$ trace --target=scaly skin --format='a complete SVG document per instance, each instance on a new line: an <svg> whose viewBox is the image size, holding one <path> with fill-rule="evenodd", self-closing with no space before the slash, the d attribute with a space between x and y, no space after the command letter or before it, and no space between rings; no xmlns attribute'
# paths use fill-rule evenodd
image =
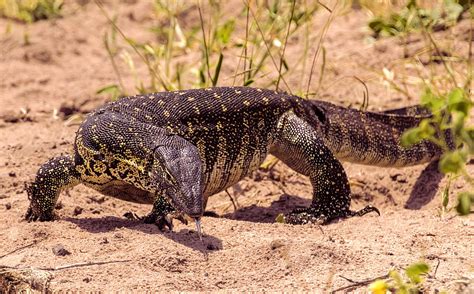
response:
<svg viewBox="0 0 474 294"><path fill-rule="evenodd" d="M53 218L53 209L61 190L78 183L82 183L104 194L134 202L154 204L154 209L144 220L171 227L167 217L168 213L183 214L198 219L202 216L209 196L219 192L236 183L252 171L257 169L270 152L294 170L310 178L313 188L313 202L309 208L296 210L286 216L287 223L299 224L319 221L326 222L336 218L361 215L378 209L369 206L358 212L350 211L350 189L347 178L339 159L366 164L385 166L404 166L422 163L438 158L442 150L427 141L407 149L400 147L400 137L403 131L418 124L420 119L429 115L424 109L415 107L388 111L384 113L363 112L336 106L327 102L306 100L280 92L243 87L223 87L159 93L124 98L98 108L87 117L78 130L74 147L74 160L67 156L50 160L41 167L28 192L31 203L26 218L30 220L49 220Z"/></svg>

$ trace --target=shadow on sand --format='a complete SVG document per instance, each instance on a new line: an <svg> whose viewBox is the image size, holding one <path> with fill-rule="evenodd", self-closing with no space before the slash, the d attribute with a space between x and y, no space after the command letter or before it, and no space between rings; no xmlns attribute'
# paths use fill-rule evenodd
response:
<svg viewBox="0 0 474 294"><path fill-rule="evenodd" d="M213 250L222 250L222 242L219 238L206 234L202 235L203 241L201 242L195 230L182 229L178 232L174 231L160 231L156 225L143 223L141 220L131 220L114 216L104 216L106 217L82 218L72 218L70 217L62 219L75 224L82 229L92 233L100 233L111 232L118 228L127 228L149 234L160 234L178 243L205 254Z"/></svg>
<svg viewBox="0 0 474 294"><path fill-rule="evenodd" d="M414 185L409 198L405 204L405 208L413 210L417 210L420 209L431 201L436 195L438 191L440 183L444 176L443 174L438 171L438 161L434 161L429 163L421 173Z"/></svg>

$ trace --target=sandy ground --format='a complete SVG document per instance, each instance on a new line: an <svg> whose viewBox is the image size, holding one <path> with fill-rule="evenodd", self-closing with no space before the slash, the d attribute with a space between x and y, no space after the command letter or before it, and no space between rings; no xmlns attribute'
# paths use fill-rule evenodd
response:
<svg viewBox="0 0 474 294"><path fill-rule="evenodd" d="M382 216L371 215L344 220L321 227L315 225L295 226L273 223L278 214L310 203L311 187L308 180L280 163L270 172L259 171L229 190L239 205L236 211L225 192L211 198L207 209L217 212L221 218L203 217L204 243L199 241L192 225L176 224L174 232L160 232L157 227L125 219L122 214L131 211L144 216L151 206L134 204L103 196L92 190L79 186L61 195L57 209L60 219L54 222L28 223L22 220L28 204L24 183L32 179L39 166L50 157L70 151L77 126L66 123L61 112L86 113L107 100L94 93L100 88L117 81L101 40L108 23L93 2L80 7L68 1L65 17L52 21L41 21L28 26L18 23L11 24L12 33L2 34L9 22L0 19L0 140L0 267L32 268L39 282L49 279L49 290L103 290L205 291L310 290L326 292L354 284L347 279L362 281L384 275L392 268L401 268L423 259L433 268L425 283L426 293L444 289L451 292L474 291L473 216L459 217L453 212L440 214L440 192L446 181L433 164L400 169L344 164L353 184L353 210L372 203L381 210ZM368 18L362 11L354 11L336 19L329 29L325 43L328 65L325 82L319 98L346 105L361 105L362 85L349 77L356 75L368 84L370 95L370 109L377 110L417 103L385 88L373 71L396 65L406 52L398 39L385 39L369 44L364 26ZM107 4L107 8L117 13L120 25L128 35L140 40L155 40L148 28L155 23L149 3L132 1ZM447 33L460 38L453 51L463 55L467 49L468 19L451 31L438 33L435 37L442 39ZM415 36L405 48L414 53L422 47L421 37ZM451 206L455 204L455 194L466 185L458 179L450 192ZM297 38L289 42L288 57L299 52L301 45ZM196 21L195 11L181 16L183 23ZM22 39L27 28L31 44L25 46ZM289 84L298 87L298 77L288 77ZM223 68L224 76L232 74L232 67ZM133 84L133 77L125 75L126 84ZM364 286L345 290L367 291ZM61 257L61 247L70 253ZM321 11L322 24L328 15ZM59 119L52 114L59 109ZM316 22L314 34L320 30ZM442 70L436 63L432 68ZM474 172L471 164L468 172ZM238 0L232 5L241 5Z"/></svg>

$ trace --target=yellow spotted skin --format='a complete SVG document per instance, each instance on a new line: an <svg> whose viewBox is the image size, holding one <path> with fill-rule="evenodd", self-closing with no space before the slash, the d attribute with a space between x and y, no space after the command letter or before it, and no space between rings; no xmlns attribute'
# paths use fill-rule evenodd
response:
<svg viewBox="0 0 474 294"><path fill-rule="evenodd" d="M50 160L41 167L34 182L27 188L31 204L26 217L30 220L52 220L54 207L61 189L82 183L104 194L134 202L155 204L148 219L152 222L174 209L197 219L203 214L208 197L231 186L259 167L268 154L272 153L296 171L308 176L313 184L313 202L310 208L297 210L286 216L287 222L297 224L364 214L377 209L368 207L358 212L350 211L350 190L345 172L339 160L385 166L403 166L425 162L437 158L442 150L426 141L408 149L402 148L399 141L404 130L414 126L429 113L418 107L407 108L379 113L363 112L336 106L327 102L306 100L285 93L245 87L222 87L150 94L123 98L94 110L79 127L76 137L74 156L63 156Z"/></svg>

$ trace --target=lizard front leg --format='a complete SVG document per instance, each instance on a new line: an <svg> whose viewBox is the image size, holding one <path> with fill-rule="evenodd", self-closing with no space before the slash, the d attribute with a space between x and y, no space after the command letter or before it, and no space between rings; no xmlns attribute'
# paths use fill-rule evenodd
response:
<svg viewBox="0 0 474 294"><path fill-rule="evenodd" d="M323 142L319 136L317 130L311 126L306 122L290 111L284 114L279 121L277 138L270 152L276 156L284 162L291 168L304 175L309 176L313 187L313 199L310 207L301 209L296 209L285 217L285 222L293 224L318 223L325 223L337 218L357 216L361 216L372 211L379 212L375 207L368 206L359 211L350 211L350 187L344 170L341 164Z"/></svg>
<svg viewBox="0 0 474 294"><path fill-rule="evenodd" d="M30 204L25 216L25 219L29 221L50 221L55 218L54 211L55 206L61 191L69 187L76 186L79 182L79 175L75 168L74 159L69 155L63 155L51 159L41 166L36 175L35 181L25 187L30 201Z"/></svg>

